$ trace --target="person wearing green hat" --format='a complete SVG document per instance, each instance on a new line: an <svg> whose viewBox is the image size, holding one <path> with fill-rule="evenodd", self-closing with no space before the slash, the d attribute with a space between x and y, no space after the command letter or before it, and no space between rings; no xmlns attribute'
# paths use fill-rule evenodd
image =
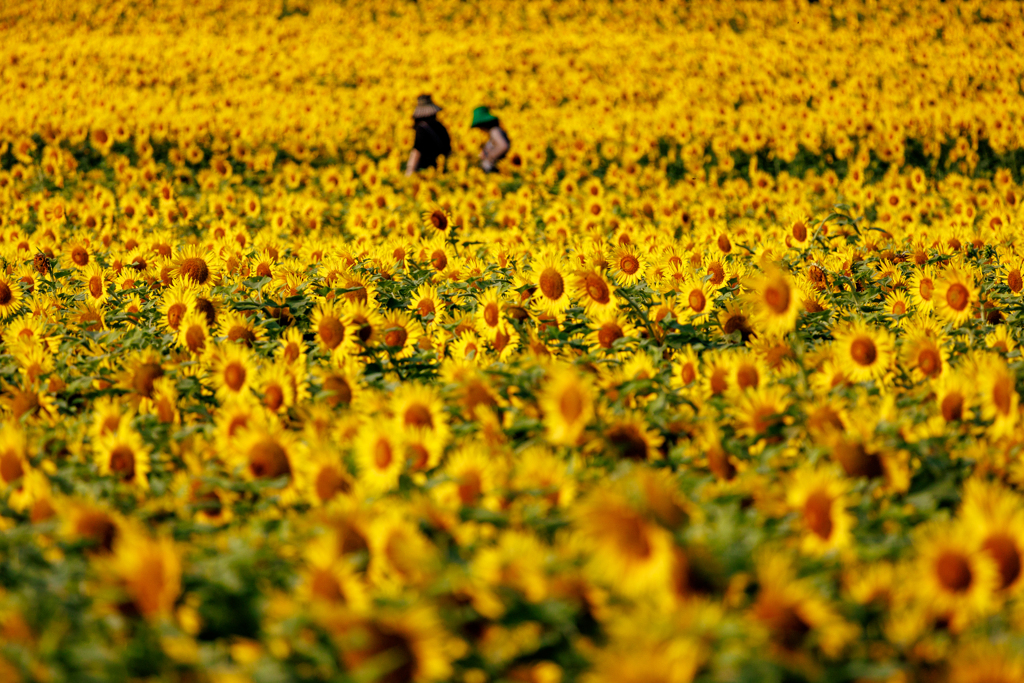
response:
<svg viewBox="0 0 1024 683"><path fill-rule="evenodd" d="M499 119L490 112L488 107L484 106L474 108L471 128L478 128L488 133L488 137L480 152L480 165L484 171L489 173L496 170L496 164L507 155L510 148L510 141L506 133L501 127Z"/></svg>

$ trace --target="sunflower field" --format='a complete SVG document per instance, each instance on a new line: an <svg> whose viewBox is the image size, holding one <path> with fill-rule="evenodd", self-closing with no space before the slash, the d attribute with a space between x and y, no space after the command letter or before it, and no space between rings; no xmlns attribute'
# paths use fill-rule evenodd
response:
<svg viewBox="0 0 1024 683"><path fill-rule="evenodd" d="M1021 403L1024 331L1024 5L1016 2L860 1L487 3L475 0L7 0L0 4L0 674L2 683L574 682L859 681L960 683L1024 681L1024 425ZM416 97L427 92L440 106L454 146L443 167L405 176ZM490 175L476 165L484 135L468 126L476 106L489 105L513 140L509 154Z"/></svg>

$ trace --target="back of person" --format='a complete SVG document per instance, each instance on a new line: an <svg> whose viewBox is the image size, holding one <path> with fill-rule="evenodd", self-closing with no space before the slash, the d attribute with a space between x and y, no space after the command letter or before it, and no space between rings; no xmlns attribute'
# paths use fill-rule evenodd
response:
<svg viewBox="0 0 1024 683"><path fill-rule="evenodd" d="M417 120L415 126L415 139L414 148L420 151L420 158L417 166L417 170L436 166L438 156L443 155L447 157L451 152L451 146L450 137L445 127L434 117Z"/></svg>

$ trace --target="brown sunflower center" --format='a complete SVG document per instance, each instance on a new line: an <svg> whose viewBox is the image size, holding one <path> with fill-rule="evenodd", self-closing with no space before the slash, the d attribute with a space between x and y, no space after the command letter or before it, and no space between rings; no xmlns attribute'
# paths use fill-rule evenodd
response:
<svg viewBox="0 0 1024 683"><path fill-rule="evenodd" d="M251 447L249 454L249 469L252 475L257 478L274 478L292 474L287 452L274 438L265 438Z"/></svg>
<svg viewBox="0 0 1024 683"><path fill-rule="evenodd" d="M119 445L113 449L110 455L109 464L110 471L118 476L123 480L127 481L133 479L135 472L135 454L131 447L123 445Z"/></svg>
<svg viewBox="0 0 1024 683"><path fill-rule="evenodd" d="M73 262L79 266L84 266L88 264L89 260L89 255L87 250L81 246L77 246L72 249L71 256Z"/></svg>
<svg viewBox="0 0 1024 683"><path fill-rule="evenodd" d="M247 373L245 367L240 363L236 362L232 362L225 368L223 376L225 384L233 391L240 391L245 384Z"/></svg>
<svg viewBox="0 0 1024 683"><path fill-rule="evenodd" d="M318 333L321 340L325 347L329 349L333 349L340 345L344 340L345 332L344 326L338 318L329 315L323 317L318 326Z"/></svg>
<svg viewBox="0 0 1024 683"><path fill-rule="evenodd" d="M324 379L323 390L329 394L327 401L331 406L346 405L351 403L353 396L353 392L351 387L346 379L338 375L331 375Z"/></svg>
<svg viewBox="0 0 1024 683"><path fill-rule="evenodd" d="M741 389L752 388L757 388L759 384L759 374L756 368L751 365L742 365L738 370L736 376L737 384Z"/></svg>
<svg viewBox="0 0 1024 683"><path fill-rule="evenodd" d="M7 452L0 455L0 476L6 484L12 482L20 478L24 473L21 460L15 452Z"/></svg>
<svg viewBox="0 0 1024 683"><path fill-rule="evenodd" d="M316 493L319 499L325 502L332 499L339 493L347 493L350 487L347 481L332 467L325 467L321 469L316 478L315 485Z"/></svg>
<svg viewBox="0 0 1024 683"><path fill-rule="evenodd" d="M559 410L562 416L567 422L572 423L578 420L582 415L584 411L584 398L577 389L572 388L562 393L559 402Z"/></svg>
<svg viewBox="0 0 1024 683"><path fill-rule="evenodd" d="M210 275L210 271L208 265L202 258L195 257L191 257L183 260L180 267L180 273L195 283L201 285L206 283Z"/></svg>
<svg viewBox="0 0 1024 683"><path fill-rule="evenodd" d="M606 304L610 302L610 291L607 285L601 277L593 273L589 273L584 277L585 290L592 301L599 304Z"/></svg>
<svg viewBox="0 0 1024 683"><path fill-rule="evenodd" d="M539 288L542 294L547 298L551 300L557 300L561 298L564 292L564 281L561 274L554 267L547 267L541 274L539 280Z"/></svg>
<svg viewBox="0 0 1024 683"><path fill-rule="evenodd" d="M648 444L637 427L631 424L620 424L613 426L606 431L605 437L614 450L618 453L620 457L632 460L646 460L648 453Z"/></svg>
<svg viewBox="0 0 1024 683"><path fill-rule="evenodd" d="M187 310L185 305L181 303L174 303L168 310L166 316L168 326L172 329L177 330L181 320Z"/></svg>
<svg viewBox="0 0 1024 683"><path fill-rule="evenodd" d="M702 291L698 290L694 290L689 293L688 302L690 307L694 312L699 313L703 311L706 306L707 301Z"/></svg>
<svg viewBox="0 0 1024 683"><path fill-rule="evenodd" d="M1017 293L1021 292L1024 287L1024 280L1019 269L1014 269L1008 274L1007 283L1012 292Z"/></svg>
<svg viewBox="0 0 1024 683"><path fill-rule="evenodd" d="M959 283L955 283L949 287L946 296L946 300L949 307L956 311L963 311L967 306L969 302L969 293L966 287Z"/></svg>
<svg viewBox="0 0 1024 683"><path fill-rule="evenodd" d="M132 385L136 392L146 398L152 398L152 394L155 381L164 375L162 367L157 363L148 362L140 365L138 369L134 373Z"/></svg>
<svg viewBox="0 0 1024 683"><path fill-rule="evenodd" d="M946 421L957 421L961 420L963 415L964 399L962 395L958 393L950 393L941 401L941 410L943 417Z"/></svg>
<svg viewBox="0 0 1024 683"><path fill-rule="evenodd" d="M403 418L405 425L411 427L418 427L433 428L433 419L430 411L428 407L421 404L415 404L408 407L404 413Z"/></svg>
<svg viewBox="0 0 1024 683"><path fill-rule="evenodd" d="M497 326L499 321L499 312L497 304L489 303L484 307L483 317L486 324L491 327Z"/></svg>
<svg viewBox="0 0 1024 683"><path fill-rule="evenodd" d="M998 568L1001 580L1000 588L1005 589L1014 583L1021 573L1022 561L1019 548L1012 538L1006 534L996 533L985 540L982 546L994 560Z"/></svg>
<svg viewBox="0 0 1024 683"><path fill-rule="evenodd" d="M922 299L927 300L931 300L934 287L933 281L929 278L924 278L920 281L919 288L919 293Z"/></svg>
<svg viewBox="0 0 1024 683"><path fill-rule="evenodd" d="M1001 375L996 380L992 389L992 400L999 413L1006 415L1010 413L1012 405L1012 393L1014 390L1012 380L1006 375Z"/></svg>
<svg viewBox="0 0 1024 683"><path fill-rule="evenodd" d="M186 344L191 352L197 353L205 347L205 334L202 328L197 325L195 325L188 328L185 334L185 338Z"/></svg>
<svg viewBox="0 0 1024 683"><path fill-rule="evenodd" d="M973 579L971 568L966 558L961 554L949 551L941 554L936 563L936 572L942 586L951 592L960 593L967 591L970 587Z"/></svg>
<svg viewBox="0 0 1024 683"><path fill-rule="evenodd" d="M386 469L391 463L393 459L393 450L390 443L385 439L379 439L374 450L374 462L377 468L382 469Z"/></svg>
<svg viewBox="0 0 1024 683"><path fill-rule="evenodd" d="M408 338L408 334L406 330L402 328L392 328L385 332L384 337L384 342L387 347L400 348L404 346Z"/></svg>
<svg viewBox="0 0 1024 683"><path fill-rule="evenodd" d="M614 341L625 336L622 329L616 322L609 322L602 325L598 332L597 338L600 346L606 349L611 348Z"/></svg>
<svg viewBox="0 0 1024 683"><path fill-rule="evenodd" d="M638 271L640 267L639 259L632 255L623 255L619 261L619 269L624 273L628 275L632 275Z"/></svg>
<svg viewBox="0 0 1024 683"><path fill-rule="evenodd" d="M284 402L284 393L282 388L277 385L272 385L267 387L264 393L264 398L263 402L266 407L274 411L278 410Z"/></svg>
<svg viewBox="0 0 1024 683"><path fill-rule="evenodd" d="M14 297L12 289L6 282L0 281L0 306L5 306L11 303Z"/></svg>
<svg viewBox="0 0 1024 683"><path fill-rule="evenodd" d="M446 215L440 211L435 211L430 214L429 219L434 228L438 230L443 231L448 228L448 220Z"/></svg>
<svg viewBox="0 0 1024 683"><path fill-rule="evenodd" d="M831 536L833 529L833 522L831 513L832 499L827 492L819 490L813 492L806 500L803 511L805 523L810 531L826 541Z"/></svg>
<svg viewBox="0 0 1024 683"><path fill-rule="evenodd" d="M246 346L251 347L257 338L255 332L244 324L232 326L228 332L227 337L230 341L238 342L239 341L243 342Z"/></svg>
<svg viewBox="0 0 1024 683"><path fill-rule="evenodd" d="M787 284L783 282L773 282L767 286L764 296L764 301L773 312L780 315L788 311L791 297L789 288Z"/></svg>
<svg viewBox="0 0 1024 683"><path fill-rule="evenodd" d="M933 348L926 348L921 351L918 356L918 368L925 376L930 377L937 375L941 372L942 366L941 356L939 352Z"/></svg>
<svg viewBox="0 0 1024 683"><path fill-rule="evenodd" d="M851 342L850 352L852 359L859 365L867 367L873 365L877 358L877 349L874 343L870 338L864 337L858 337Z"/></svg>

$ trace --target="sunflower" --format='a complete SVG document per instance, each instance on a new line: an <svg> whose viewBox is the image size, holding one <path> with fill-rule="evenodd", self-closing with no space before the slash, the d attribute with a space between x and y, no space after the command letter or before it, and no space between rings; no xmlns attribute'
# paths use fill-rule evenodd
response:
<svg viewBox="0 0 1024 683"><path fill-rule="evenodd" d="M990 612L994 607L995 591L1000 583L999 570L991 556L981 548L981 539L973 535L972 529L962 523L936 520L916 528L914 544L917 556L912 589L916 597L936 617L944 620L952 632L959 632L972 621Z"/></svg>
<svg viewBox="0 0 1024 683"><path fill-rule="evenodd" d="M750 278L747 283L748 292L744 296L744 300L750 308L757 328L769 334L785 334L795 328L797 317L802 307L802 291L793 284L785 273L776 267L768 267L762 275Z"/></svg>
<svg viewBox="0 0 1024 683"><path fill-rule="evenodd" d="M960 516L971 529L971 536L980 540L980 547L995 563L999 573L999 590L1009 593L1017 593L1024 589L1024 521L1024 499L1017 493L995 482L989 483L975 477L965 484Z"/></svg>
<svg viewBox="0 0 1024 683"><path fill-rule="evenodd" d="M591 381L572 366L554 366L551 371L538 400L541 409L548 442L554 445L575 445L594 414L594 394Z"/></svg>
<svg viewBox="0 0 1024 683"><path fill-rule="evenodd" d="M507 295L502 293L497 285L487 288L477 296L476 317L478 327L487 338L491 338L504 321L502 315L503 305L508 303L509 299Z"/></svg>
<svg viewBox="0 0 1024 683"><path fill-rule="evenodd" d="M351 494L355 489L356 481L340 458L329 449L312 449L310 460L304 465L309 472L305 478L308 491L307 497L314 505L323 506L328 504L337 497Z"/></svg>
<svg viewBox="0 0 1024 683"><path fill-rule="evenodd" d="M402 440L408 470L412 472L420 472L432 470L440 463L446 443L444 436L433 430L422 428L405 428Z"/></svg>
<svg viewBox="0 0 1024 683"><path fill-rule="evenodd" d="M276 413L282 412L295 405L296 393L296 382L288 365L274 363L260 369L255 386L256 393L261 396L261 400L264 406L269 410Z"/></svg>
<svg viewBox="0 0 1024 683"><path fill-rule="evenodd" d="M902 352L904 366L910 369L915 380L934 380L939 378L947 371L948 363L948 351L942 340L934 337L926 332L915 330L907 334L903 341L901 352Z"/></svg>
<svg viewBox="0 0 1024 683"><path fill-rule="evenodd" d="M935 296L935 288L936 286L934 268L930 266L925 266L916 271L910 280L909 287L910 294L918 311L928 311L933 309L933 303Z"/></svg>
<svg viewBox="0 0 1024 683"><path fill-rule="evenodd" d="M611 309L599 317L591 321L591 328L584 341L590 349L606 351L623 350L636 338L636 329L623 314L613 309ZM613 344L620 339L625 339L626 343L622 343L613 349Z"/></svg>
<svg viewBox="0 0 1024 683"><path fill-rule="evenodd" d="M281 503L287 503L296 499L303 483L300 478L305 461L302 445L293 434L283 429L274 422L275 418L268 420L257 420L246 429L238 431L234 437L228 463L241 470L244 476L250 480L272 480L286 477L287 483L281 494Z"/></svg>
<svg viewBox="0 0 1024 683"><path fill-rule="evenodd" d="M159 308L160 314L158 325L173 334L177 333L182 320L187 312L194 309L197 297L194 287L186 279L181 279L164 291Z"/></svg>
<svg viewBox="0 0 1024 683"><path fill-rule="evenodd" d="M646 519L619 494L598 488L572 510L573 526L583 547L590 549L590 569L597 577L616 582L619 588L628 593L640 593L648 589L666 585L673 559L671 536L668 531Z"/></svg>
<svg viewBox="0 0 1024 683"><path fill-rule="evenodd" d="M354 677L384 683L422 683L451 680L452 670L451 662L460 650L452 638L448 636L438 617L427 607L419 606L400 612L390 609L377 609L365 614L350 610L336 611L320 619L341 653L345 667Z"/></svg>
<svg viewBox="0 0 1024 683"><path fill-rule="evenodd" d="M447 417L444 411L444 402L436 389L429 385L410 383L402 383L396 390L389 401L391 414L395 417L396 423L404 429L425 429L446 437L448 431Z"/></svg>
<svg viewBox="0 0 1024 683"><path fill-rule="evenodd" d="M751 609L752 616L767 627L773 647L781 653L793 653L812 643L816 643L827 656L837 657L846 645L857 638L859 631L855 625L845 622L829 603L822 599L813 585L806 579L798 579L791 560L781 553L766 550L758 553L754 559L759 587L757 597Z"/></svg>
<svg viewBox="0 0 1024 683"><path fill-rule="evenodd" d="M229 311L220 317L216 336L234 344L240 344L251 349L256 344L264 340L267 336L266 329L259 324L255 315L249 315L236 311Z"/></svg>
<svg viewBox="0 0 1024 683"><path fill-rule="evenodd" d="M746 343L754 333L752 326L753 322L752 315L742 300L733 299L725 304L724 308L719 312L718 319L722 334L727 336L738 332L741 342Z"/></svg>
<svg viewBox="0 0 1024 683"><path fill-rule="evenodd" d="M883 305L883 309L886 314L892 318L892 324L898 327L903 327L905 321L907 316L911 311L912 303L907 293L902 290L895 290L886 295Z"/></svg>
<svg viewBox="0 0 1024 683"><path fill-rule="evenodd" d="M201 356L210 347L211 339L208 327L207 318L203 313L197 310L191 310L185 314L178 324L175 336L175 343L178 347L185 348L195 357Z"/></svg>
<svg viewBox="0 0 1024 683"><path fill-rule="evenodd" d="M622 286L631 286L636 284L644 278L648 267L648 259L640 251L636 245L628 244L621 244L611 250L607 256L609 263L609 269L615 277L617 282Z"/></svg>
<svg viewBox="0 0 1024 683"><path fill-rule="evenodd" d="M148 490L149 486L147 476L150 470L150 454L139 433L132 428L127 420L118 425L117 429L99 436L94 443L94 457L101 475L114 477L126 483Z"/></svg>
<svg viewBox="0 0 1024 683"><path fill-rule="evenodd" d="M113 545L113 553L103 564L123 588L140 614L147 619L153 620L170 615L181 591L181 562L179 554L172 540L164 537L153 539L136 530L131 530L118 535Z"/></svg>
<svg viewBox="0 0 1024 683"><path fill-rule="evenodd" d="M433 233L439 233L443 234L450 229L454 228L452 221L451 214L442 207L435 204L426 211L421 214L424 227Z"/></svg>
<svg viewBox="0 0 1024 683"><path fill-rule="evenodd" d="M1018 649L1005 643L995 644L987 636L962 642L955 652L948 656L949 668L948 683L1018 683L1024 679L1024 657Z"/></svg>
<svg viewBox="0 0 1024 683"><path fill-rule="evenodd" d="M449 456L442 469L448 481L436 492L438 498L453 507L482 507L495 510L499 504L498 493L504 486L507 473L503 462L492 454L485 445L479 442L473 442L463 446Z"/></svg>
<svg viewBox="0 0 1024 683"><path fill-rule="evenodd" d="M305 371L306 363L306 344L302 332L295 327L291 327L285 331L281 337L278 345L275 349L274 354L277 362L292 366Z"/></svg>
<svg viewBox="0 0 1024 683"><path fill-rule="evenodd" d="M0 274L0 319L6 319L17 313L22 306L23 300L22 286L20 282L14 280L9 276L4 274Z"/></svg>
<svg viewBox="0 0 1024 683"><path fill-rule="evenodd" d="M352 567L338 551L337 544L331 534L325 534L317 538L306 547L304 554L306 564L297 593L301 599L306 600L314 610L324 606L342 605L352 610L361 611L368 606L367 590L361 578Z"/></svg>
<svg viewBox="0 0 1024 683"><path fill-rule="evenodd" d="M220 258L214 255L213 250L208 250L199 245L191 244L186 246L174 257L174 265L171 271L171 276L175 279L180 278L185 279L195 285L202 286L215 283L221 274L222 266Z"/></svg>
<svg viewBox="0 0 1024 683"><path fill-rule="evenodd" d="M817 555L849 547L852 541L851 529L854 517L847 511L846 493L850 483L837 471L831 468L816 468L805 466L796 471L787 490L787 503L798 515L805 532L801 544L804 552Z"/></svg>
<svg viewBox="0 0 1024 683"><path fill-rule="evenodd" d="M980 399L983 419L993 421L989 428L990 434L995 437L1009 435L1015 426L1018 418L1019 396L1015 388L1016 382L1015 374L1001 357L990 357L977 368L980 376L975 378Z"/></svg>
<svg viewBox="0 0 1024 683"><path fill-rule="evenodd" d="M592 269L586 269L574 273L571 279L571 290L574 297L579 300L588 316L593 317L600 317L610 310L614 310L616 305L614 293L614 288L599 271Z"/></svg>
<svg viewBox="0 0 1024 683"><path fill-rule="evenodd" d="M218 399L222 401L248 394L249 388L255 384L257 377L257 371L253 354L246 346L232 344L222 344L211 351L213 359L209 372Z"/></svg>
<svg viewBox="0 0 1024 683"><path fill-rule="evenodd" d="M755 439L765 437L772 430L789 421L784 414L789 406L788 391L786 387L778 385L772 385L744 391L737 396L732 407L733 416L736 423L738 435L751 437Z"/></svg>
<svg viewBox="0 0 1024 683"><path fill-rule="evenodd" d="M1011 334L1010 328L1006 325L997 325L993 331L986 335L985 340L986 347L992 349L1005 356L1013 352L1016 347L1016 343Z"/></svg>
<svg viewBox="0 0 1024 683"><path fill-rule="evenodd" d="M133 406L137 407L152 399L154 383L158 378L163 377L166 373L161 361L160 355L152 349L143 349L129 354L125 362L124 368L119 376L118 386L129 391L128 397Z"/></svg>
<svg viewBox="0 0 1024 683"><path fill-rule="evenodd" d="M569 304L567 281L569 275L566 269L563 260L553 253L549 253L539 257L533 266L533 279L531 284L535 290L531 298L542 311L557 315L566 309Z"/></svg>
<svg viewBox="0 0 1024 683"><path fill-rule="evenodd" d="M604 420L602 434L603 452L620 459L643 461L650 461L662 458L660 449L664 441L661 435L649 427L642 414L632 413Z"/></svg>
<svg viewBox="0 0 1024 683"><path fill-rule="evenodd" d="M886 329L870 326L859 320L846 324L834 333L834 352L837 361L854 383L883 378L894 360L894 341L891 334Z"/></svg>
<svg viewBox="0 0 1024 683"><path fill-rule="evenodd" d="M7 487L12 485L19 481L30 469L27 453L27 440L24 432L16 422L4 421L0 427L0 485Z"/></svg>
<svg viewBox="0 0 1024 683"><path fill-rule="evenodd" d="M367 423L360 431L356 440L355 459L358 470L358 481L371 494L383 494L397 487L399 477L405 466L401 439L396 435L402 432L396 424L386 421L378 421L374 423Z"/></svg>
<svg viewBox="0 0 1024 683"><path fill-rule="evenodd" d="M714 310L714 299L717 293L717 288L708 281L691 277L681 284L678 290L677 300L679 304L680 316L682 321L687 321L693 325L700 325L709 319Z"/></svg>
<svg viewBox="0 0 1024 683"><path fill-rule="evenodd" d="M435 286L425 282L413 294L408 308L418 314L423 323L428 325L439 322L444 316L446 307Z"/></svg>
<svg viewBox="0 0 1024 683"><path fill-rule="evenodd" d="M400 359L413 355L424 333L421 324L404 311L394 310L384 315L379 338L384 348L393 358Z"/></svg>
<svg viewBox="0 0 1024 683"><path fill-rule="evenodd" d="M978 290L969 274L958 268L952 267L946 270L935 284L932 301L936 312L940 317L955 326L960 326L972 316L974 305L978 303Z"/></svg>
<svg viewBox="0 0 1024 683"><path fill-rule="evenodd" d="M971 408L976 396L976 389L973 378L969 378L959 371L945 374L938 379L932 386L938 411L945 423L970 421L974 415Z"/></svg>
<svg viewBox="0 0 1024 683"><path fill-rule="evenodd" d="M350 320L342 305L336 301L318 303L311 317L311 326L315 332L316 339L321 348L330 353L345 355L354 347L356 336Z"/></svg>
<svg viewBox="0 0 1024 683"><path fill-rule="evenodd" d="M692 386L699 381L701 368L700 361L696 351L690 346L688 346L678 354L674 360L672 378L672 386L684 389Z"/></svg>

